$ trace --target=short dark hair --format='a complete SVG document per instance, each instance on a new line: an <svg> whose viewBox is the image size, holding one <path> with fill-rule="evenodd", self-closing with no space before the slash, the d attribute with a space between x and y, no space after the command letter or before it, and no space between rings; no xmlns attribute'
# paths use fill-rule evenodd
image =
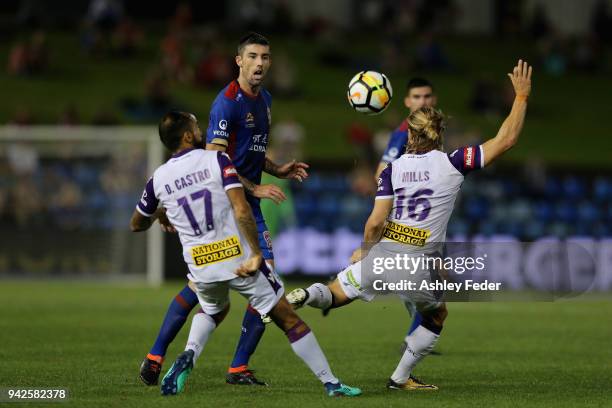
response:
<svg viewBox="0 0 612 408"><path fill-rule="evenodd" d="M175 151L180 145L183 134L188 131L193 131L193 123L195 120L195 116L189 113L178 111L170 111L163 116L159 123L158 127L160 139L166 148L171 151Z"/></svg>
<svg viewBox="0 0 612 408"><path fill-rule="evenodd" d="M257 44L267 46L271 46L267 38L260 34L255 32L250 32L242 37L239 42L237 49L238 55L241 55L244 49L248 45L253 44Z"/></svg>
<svg viewBox="0 0 612 408"><path fill-rule="evenodd" d="M433 92L434 88L430 81L424 78L420 77L414 77L409 80L406 87L406 93L408 94L413 88L426 87L430 87Z"/></svg>

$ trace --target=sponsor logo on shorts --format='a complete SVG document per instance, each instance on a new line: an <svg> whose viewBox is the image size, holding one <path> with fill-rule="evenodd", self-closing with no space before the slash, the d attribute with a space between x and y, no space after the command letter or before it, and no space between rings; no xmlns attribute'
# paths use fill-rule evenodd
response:
<svg viewBox="0 0 612 408"><path fill-rule="evenodd" d="M218 241L193 247L190 249L192 258L196 266L204 266L223 261L240 256L243 252L239 240L237 236L231 236L231 237Z"/></svg>
<svg viewBox="0 0 612 408"><path fill-rule="evenodd" d="M223 119L219 121L218 127L222 130L226 130L227 128L227 120Z"/></svg>
<svg viewBox="0 0 612 408"><path fill-rule="evenodd" d="M351 270L348 270L347 274L346 274L349 284L361 291L362 289L361 287L355 278Z"/></svg>
<svg viewBox="0 0 612 408"><path fill-rule="evenodd" d="M386 226L383 233L383 237L391 240L397 242L417 246L424 246L431 233L429 230L406 226L389 221Z"/></svg>

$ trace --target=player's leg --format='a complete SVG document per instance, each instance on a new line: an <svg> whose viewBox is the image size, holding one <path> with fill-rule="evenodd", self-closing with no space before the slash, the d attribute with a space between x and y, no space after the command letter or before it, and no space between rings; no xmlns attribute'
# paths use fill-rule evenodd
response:
<svg viewBox="0 0 612 408"><path fill-rule="evenodd" d="M295 313L284 297L284 290L281 282L264 266L256 276L244 279L235 279L233 285L242 294L248 298L251 305L261 313L269 314L278 327L284 331L291 344L292 349L307 365L325 386L328 396L355 396L361 394L361 390L344 385L334 376L324 355L314 335L309 328Z"/></svg>
<svg viewBox="0 0 612 408"><path fill-rule="evenodd" d="M406 334L406 338L411 334L421 325L422 319L422 315L417 309L414 303L409 301L404 301L404 304L409 313L412 318L411 324ZM405 339L401 342L400 350L400 354L404 355L403 354L406 348L407 344ZM436 350L432 350L429 355L441 355L441 352Z"/></svg>
<svg viewBox="0 0 612 408"><path fill-rule="evenodd" d="M198 283L198 296L202 309L194 315L187 343L184 351L177 358L169 370L163 378L161 388L162 395L175 395L182 392L184 389L186 381L209 338L212 333L224 319L229 310L229 298L228 294L229 286L228 282L219 282L215 283Z"/></svg>
<svg viewBox="0 0 612 408"><path fill-rule="evenodd" d="M240 337L235 351L233 359L226 375L226 383L236 385L267 385L265 382L258 380L248 366L251 355L254 353L265 330L265 320L266 316L262 316L254 309L248 305L243 319ZM263 218L260 218L257 223L259 243L264 259L268 268L273 270L274 264L274 260L270 236Z"/></svg>
<svg viewBox="0 0 612 408"><path fill-rule="evenodd" d="M147 385L157 385L163 361L169 345L174 339L183 326L191 310L197 305L198 301L197 296L188 283L173 299L168 308L154 345L150 350L148 354L143 361L140 368L140 379Z"/></svg>
<svg viewBox="0 0 612 408"><path fill-rule="evenodd" d="M427 305L416 305L422 315L422 319L421 323L411 334L406 337L406 342L407 346L397 367L391 376L387 384L387 389L400 390L437 390L436 385L426 384L419 380L411 374L416 365L427 355L432 351L439 337L442 330L443 324L448 314L445 303L441 303L436 305L433 309L429 309Z"/></svg>
<svg viewBox="0 0 612 408"><path fill-rule="evenodd" d="M357 262L339 273L337 277L334 281L327 285L320 283L316 283L306 288L298 288L290 292L286 297L289 303L296 309L305 305L324 310L341 307L349 303L358 298L369 301L374 297L370 294L366 294L361 286L361 262Z"/></svg>
<svg viewBox="0 0 612 408"><path fill-rule="evenodd" d="M285 298L281 297L278 302L270 312L270 316L279 328L284 331L288 339L295 354L302 359L324 386L329 396L357 396L361 394L361 389L348 386L342 383L333 373L323 352L320 347L314 334L305 322L300 319Z"/></svg>

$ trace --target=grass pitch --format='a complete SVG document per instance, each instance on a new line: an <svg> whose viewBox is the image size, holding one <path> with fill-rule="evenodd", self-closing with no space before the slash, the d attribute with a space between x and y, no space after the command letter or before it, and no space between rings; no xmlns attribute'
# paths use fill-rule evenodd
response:
<svg viewBox="0 0 612 408"><path fill-rule="evenodd" d="M315 309L303 310L300 314L314 330L336 374L347 383L361 387L365 394L357 399L330 399L325 396L322 387L299 359L294 356L284 335L270 324L251 363L261 377L270 383L270 388L237 387L224 384L224 373L230 361L238 338L245 302L238 296L233 296L233 308L226 320L214 334L188 381L186 392L176 397L161 397L159 387L145 387L138 378L139 364L153 342L168 304L180 286L168 285L156 290L135 286L53 283L2 282L0 286L0 387L34 388L67 387L71 394L70 400L59 406L152 407L180 406L203 407L299 407L303 406L412 407L545 407L610 406L612 351L610 347L612 301L572 301L545 303L455 303L449 305L450 314L438 346L443 356L428 356L416 370L417 376L440 387L438 392L389 392L383 386L399 359L398 347L410 320L402 305L394 297L369 304L357 302L324 318ZM165 371L185 344L189 326L186 325L169 349Z"/></svg>

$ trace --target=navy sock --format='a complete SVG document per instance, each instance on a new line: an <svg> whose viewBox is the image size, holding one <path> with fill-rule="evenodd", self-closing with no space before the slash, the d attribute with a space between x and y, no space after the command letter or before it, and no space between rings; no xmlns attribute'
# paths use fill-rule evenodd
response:
<svg viewBox="0 0 612 408"><path fill-rule="evenodd" d="M416 311L411 325L408 331L407 335L409 335L420 325L423 319L421 313L417 311Z"/></svg>
<svg viewBox="0 0 612 408"><path fill-rule="evenodd" d="M235 352L234 357L228 372L237 372L245 370L248 366L250 357L254 352L265 330L265 325L263 322L259 313L249 305L247 308L242 324L242 332Z"/></svg>
<svg viewBox="0 0 612 408"><path fill-rule="evenodd" d="M155 356L165 356L168 346L174 339L184 324L190 312L198 303L197 295L186 285L175 297L170 304L156 340L149 354Z"/></svg>

